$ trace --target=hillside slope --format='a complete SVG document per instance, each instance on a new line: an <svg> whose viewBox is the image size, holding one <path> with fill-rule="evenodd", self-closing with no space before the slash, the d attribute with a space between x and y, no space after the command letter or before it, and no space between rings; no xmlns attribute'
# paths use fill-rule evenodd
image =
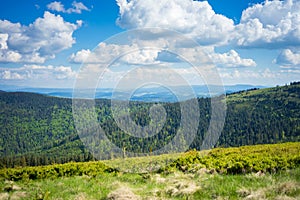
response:
<svg viewBox="0 0 300 200"><path fill-rule="evenodd" d="M245 145L281 142L286 141L299 141L300 137L300 83L295 83L290 85L286 86L255 90L245 91L229 95L226 100L228 109L225 126L222 134L219 140L219 144L223 146L230 146Z"/></svg>
<svg viewBox="0 0 300 200"><path fill-rule="evenodd" d="M72 113L72 99L51 97L32 93L13 93L5 92L0 94L0 165L4 166L25 165L37 165L53 163L62 163L70 161L82 161L91 160L92 156L84 147L78 136L74 125ZM272 88L245 91L227 95L227 113L225 125L217 146L238 146L252 144L274 143L292 141L300 141L300 83L294 83L290 85ZM180 120L180 108L178 103L163 103L167 113L167 121L160 133L146 141L128 137L117 125L111 115L109 100L96 100L96 109L99 119L99 123L117 145L121 147L125 145L128 151L148 152L154 143L158 147L166 144L176 133ZM192 143L191 148L199 149L202 143L203 136L208 127L210 116L210 98L205 98L198 99L200 111L200 120L197 138ZM148 113L152 103L132 102L131 107L131 116L135 122L141 125L148 125L150 120ZM107 155L108 160L112 155Z"/></svg>
<svg viewBox="0 0 300 200"><path fill-rule="evenodd" d="M0 199L127 199L242 199L266 199L295 200L300 198L300 143L288 143L265 145L246 146L235 148L216 148L210 151L197 151L193 150L177 155L172 154L156 156L150 156L135 158L118 159L105 161L69 163L44 166L10 168L0 169ZM154 164L159 168L148 168ZM169 162L169 158L174 158L174 162Z"/></svg>

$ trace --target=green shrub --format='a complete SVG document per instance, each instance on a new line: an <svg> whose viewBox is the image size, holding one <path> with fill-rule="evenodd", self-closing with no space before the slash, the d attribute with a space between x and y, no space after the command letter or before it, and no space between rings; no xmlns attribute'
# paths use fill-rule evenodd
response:
<svg viewBox="0 0 300 200"><path fill-rule="evenodd" d="M196 163L208 169L215 169L217 172L231 174L236 174L256 172L260 171L269 172L274 172L274 171L290 169L300 166L300 145L299 141L294 143L287 143L267 145L263 145L247 146L236 148L217 148L212 150L205 156L201 156L201 153L193 151L185 153L183 156L170 165L160 170L161 171L166 171L170 170L174 171L174 166L177 170L186 171L194 171L190 168Z"/></svg>

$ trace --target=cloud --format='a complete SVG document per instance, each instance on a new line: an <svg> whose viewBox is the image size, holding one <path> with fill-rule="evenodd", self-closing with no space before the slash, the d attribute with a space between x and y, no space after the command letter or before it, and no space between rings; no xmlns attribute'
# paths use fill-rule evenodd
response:
<svg viewBox="0 0 300 200"><path fill-rule="evenodd" d="M63 4L61 2L55 1L47 5L47 8L52 11L67 13L76 13L81 14L82 11L91 11L81 2L79 2L73 1L72 6L72 8L65 9Z"/></svg>
<svg viewBox="0 0 300 200"><path fill-rule="evenodd" d="M103 64L109 63L113 60L117 59L115 63L136 64L153 64L157 63L156 60L159 50L154 50L140 49L138 44L127 45L107 44L102 42L98 46L92 53L89 49L84 49L72 54L69 59L70 62L79 64L83 62L86 63L105 63ZM115 56L120 56L119 58L115 58Z"/></svg>
<svg viewBox="0 0 300 200"><path fill-rule="evenodd" d="M82 10L89 11L91 10L87 8L83 3L74 1L72 4L73 8L68 9L67 12L70 13L75 12L73 13L78 13L80 14Z"/></svg>
<svg viewBox="0 0 300 200"><path fill-rule="evenodd" d="M70 56L69 60L71 63L75 63L79 64L82 63L88 59L91 54L91 51L88 49L83 49L79 51L75 53L74 53Z"/></svg>
<svg viewBox="0 0 300 200"><path fill-rule="evenodd" d="M27 80L29 79L34 80L45 81L51 79L61 80L64 79L71 79L75 78L76 74L77 73L71 69L73 68L66 66L54 66L50 65L46 66L40 65L24 65L23 67L17 68L0 68L0 79L7 80Z"/></svg>
<svg viewBox="0 0 300 200"><path fill-rule="evenodd" d="M299 80L299 76L300 70L290 70L292 69L284 70L285 69L281 70L278 71L271 68L262 69L250 70L247 68L230 70L227 68L218 68L219 72L224 84L227 85L241 83L246 84L250 84L255 85L262 84L266 86L269 85L280 85Z"/></svg>
<svg viewBox="0 0 300 200"><path fill-rule="evenodd" d="M262 81L260 80L274 79L278 78L282 75L280 73L273 71L268 68L267 68L263 70L254 71L252 70L236 70L238 69L230 70L230 71L224 68L220 68L219 71L220 76L226 81L224 82L229 82L230 80L234 80L240 82L244 82L253 83L257 80L259 80L260 83Z"/></svg>
<svg viewBox="0 0 300 200"><path fill-rule="evenodd" d="M49 4L47 6L48 9L54 11L61 12L65 12L65 10L64 5L60 2L55 1L53 2L52 2Z"/></svg>
<svg viewBox="0 0 300 200"><path fill-rule="evenodd" d="M125 0L116 0L119 6L120 15L116 23L123 28L129 29L134 28L157 27L175 30L195 39L202 44L218 44L226 42L230 34L229 34L234 28L234 24L233 20L229 19L222 15L216 14L207 1L179 0L159 0L161 1L145 0L141 1L137 0L132 0L128 2Z"/></svg>
<svg viewBox="0 0 300 200"><path fill-rule="evenodd" d="M210 46L205 46L207 47L186 48L179 48L178 51L184 58L190 61L197 61L202 53L200 52L205 52L210 61L207 62L210 62L214 64L218 67L234 68L245 67L255 67L256 65L255 61L251 59L246 59L241 57L235 50L231 50L228 52L223 53L219 53L215 52L215 48ZM203 60L203 55L202 58Z"/></svg>
<svg viewBox="0 0 300 200"><path fill-rule="evenodd" d="M0 73L0 77L1 79L10 80L21 80L26 78L26 75L23 75L16 72L12 72L8 70L1 72Z"/></svg>
<svg viewBox="0 0 300 200"><path fill-rule="evenodd" d="M8 34L1 34L0 32L0 49L3 50L8 49L7 42L8 38Z"/></svg>
<svg viewBox="0 0 300 200"><path fill-rule="evenodd" d="M113 56L121 54L121 51L127 51L124 49L129 49L131 48L127 45L107 44L103 42L101 42L96 49L92 52L91 50L87 49L83 49L77 52L72 54L69 59L70 62L80 64L84 62L85 63L107 63L113 59L114 58Z"/></svg>
<svg viewBox="0 0 300 200"><path fill-rule="evenodd" d="M256 4L250 7L243 11L240 23L235 27L235 31L234 35L232 39L233 43L241 47L252 48L279 48L291 46L300 46L300 17L299 13L300 7L300 1L287 0L281 1L276 0L274 1L267 1L262 4Z"/></svg>
<svg viewBox="0 0 300 200"><path fill-rule="evenodd" d="M222 54L216 53L212 53L211 56L213 61L220 67L255 67L256 65L255 61L251 59L242 59L238 53L234 50L229 50L231 51Z"/></svg>
<svg viewBox="0 0 300 200"><path fill-rule="evenodd" d="M77 21L77 24L73 24L65 21L60 15L55 15L45 11L43 18L37 18L33 23L28 26L21 25L20 23L13 23L9 21L5 20L0 20L0 62L17 62L40 63L44 63L46 59L54 58L56 53L58 53L66 49L71 48L75 41L72 35L74 31L80 27L82 23L81 21Z"/></svg>
<svg viewBox="0 0 300 200"><path fill-rule="evenodd" d="M277 64L281 65L286 66L282 68L294 67L298 66L300 69L300 51L296 52L291 51L293 50L288 49L284 49L278 56L276 60L275 59L276 64Z"/></svg>
<svg viewBox="0 0 300 200"><path fill-rule="evenodd" d="M281 1L276 0L272 1L267 1L261 4L256 4L244 10L239 24L235 25L232 20L220 14L216 14L207 1L179 0L162 0L158 1L150 0L145 0L141 1L137 0L117 0L119 7L120 16L117 20L117 24L121 27L126 29L152 27L157 27L175 30L186 35L194 39L202 45L212 45L217 46L230 44L244 48L279 48L300 45L300 17L299 13L300 7L300 1L287 0Z"/></svg>
<svg viewBox="0 0 300 200"><path fill-rule="evenodd" d="M299 81L299 77L300 71L299 67L297 68L289 68L280 70L280 73L285 73L291 75L291 74L295 76L298 76L293 79L295 81ZM292 82L291 80L290 82Z"/></svg>
<svg viewBox="0 0 300 200"><path fill-rule="evenodd" d="M70 79L75 77L76 76L76 72L72 70L72 68L71 67L59 66L60 67L55 67L53 72L55 77L57 78L55 79Z"/></svg>
<svg viewBox="0 0 300 200"><path fill-rule="evenodd" d="M275 63L279 65L280 65L280 72L289 74L298 75L299 77L300 71L300 53L299 49L295 48L295 50L287 49L282 50L282 51L275 60ZM298 79L293 79L296 80Z"/></svg>
<svg viewBox="0 0 300 200"><path fill-rule="evenodd" d="M121 45L101 43L93 52L88 49L84 49L72 54L69 59L70 62L79 64L84 63L109 63L110 61L115 59L113 56L122 55L119 59L117 57L114 64L121 65L119 64L136 65L150 65L166 63L164 64L170 64L170 65L175 63L186 62L182 59L185 59L190 62L197 62L200 56L203 56L203 50L206 54L208 61L214 64L218 67L234 68L245 67L255 67L257 62L253 61L255 60L242 58L235 50L230 50L229 52L221 53L216 53L213 47L209 47L181 48L179 47L176 49L177 55L164 49L161 50L157 49L147 49L139 48L138 45Z"/></svg>

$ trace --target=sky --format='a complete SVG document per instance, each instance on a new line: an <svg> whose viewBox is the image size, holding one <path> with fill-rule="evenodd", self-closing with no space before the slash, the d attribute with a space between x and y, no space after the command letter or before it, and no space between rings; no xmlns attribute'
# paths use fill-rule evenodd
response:
<svg viewBox="0 0 300 200"><path fill-rule="evenodd" d="M1 0L0 15L0 86L3 90L10 86L24 87L63 88L72 88L79 79L84 78L84 82L95 79L91 84L99 84L99 72L106 72L102 75L105 80L101 83L105 87L114 87L125 79L133 85L137 83L133 79L137 78L150 81L165 79L180 86L177 74L191 84L209 83L215 77L216 72L219 80L215 82L226 85L245 84L270 86L281 85L300 80L300 0L267 1L255 0L213 0L203 1L181 0L87 0L69 1L33 0L27 1L11 0L7 1ZM211 69L206 66L193 67L193 63L203 62L203 51L213 66L215 75L210 74ZM115 59L114 63L109 67L105 67L102 60L109 62ZM177 75L170 79L170 69L175 70ZM186 45L187 40L194 41L198 45ZM202 72L197 75L197 68Z"/></svg>

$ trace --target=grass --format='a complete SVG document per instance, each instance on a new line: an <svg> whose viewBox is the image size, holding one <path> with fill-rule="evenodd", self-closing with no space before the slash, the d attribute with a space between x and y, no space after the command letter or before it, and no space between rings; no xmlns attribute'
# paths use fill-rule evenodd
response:
<svg viewBox="0 0 300 200"><path fill-rule="evenodd" d="M38 167L32 167L0 170L0 200L25 199L63 200L68 199L82 200L87 199L95 200L114 199L211 199L270 199L287 200L300 199L300 186L299 143L286 143L273 145L260 145L236 148L219 148L202 152L192 151L180 154L175 154L134 158L116 159L109 161L104 161L105 165L101 162L71 163ZM118 170L112 170L108 167L118 167ZM161 166L163 170L154 171ZM248 171L239 169L253 169Z"/></svg>
<svg viewBox="0 0 300 200"><path fill-rule="evenodd" d="M162 168L185 156L185 153L172 153L170 154L154 155L150 155L143 157L120 158L115 159L111 160L105 160L100 162L102 162L108 166L123 172L134 173L144 173L153 172L157 171ZM198 154L202 156L206 155L211 151L207 150L202 150L204 151L199 151Z"/></svg>
<svg viewBox="0 0 300 200"><path fill-rule="evenodd" d="M121 173L113 174L107 173L94 177L85 176L65 177L50 179L33 180L13 182L1 181L0 186L1 190L0 199L30 199L104 199L108 199L109 196L112 199L122 199L126 196L131 199L285 199L300 199L300 168L289 170L274 174L265 174L227 175L204 173L200 171L195 173L190 173L176 172L166 175L152 173L147 175L143 174L129 173ZM11 184L18 189L6 190Z"/></svg>
<svg viewBox="0 0 300 200"><path fill-rule="evenodd" d="M108 166L112 167L119 170L120 171L134 173L145 173L151 171L156 171L162 167L171 163L178 159L178 158L184 154L181 153L175 153L171 154L168 154L147 156L143 157L123 158L119 158L111 160L107 160L103 161L102 162Z"/></svg>

